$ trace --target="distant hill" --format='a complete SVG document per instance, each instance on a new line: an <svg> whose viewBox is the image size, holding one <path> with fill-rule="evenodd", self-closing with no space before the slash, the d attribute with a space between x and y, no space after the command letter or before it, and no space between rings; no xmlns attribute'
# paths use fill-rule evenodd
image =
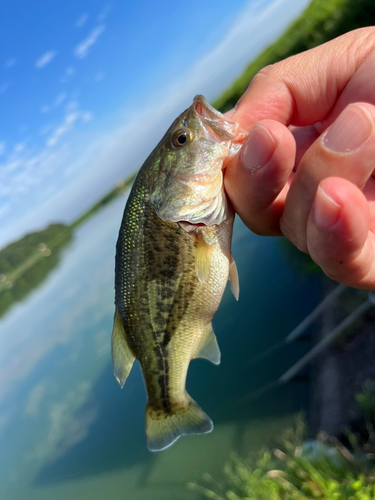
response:
<svg viewBox="0 0 375 500"><path fill-rule="evenodd" d="M137 174L133 173L128 179L119 181L115 187L88 210L79 217L70 225L59 223L50 224L47 228L27 234L17 241L9 244L0 250L0 317L4 315L14 303L22 301L30 292L38 287L58 264L60 260L62 251L73 239L74 231L78 226L129 188Z"/></svg>
<svg viewBox="0 0 375 500"><path fill-rule="evenodd" d="M57 265L60 259L62 249L72 240L73 232L70 227L60 223L55 223L50 225L44 230L30 233L24 236L19 240L8 245L0 250L0 317L6 313L13 303L20 301L39 285Z"/></svg>
<svg viewBox="0 0 375 500"><path fill-rule="evenodd" d="M212 105L223 112L233 108L248 86L255 74L267 65L273 64L281 60L314 47L352 30L363 27L375 25L375 0L313 0L302 14L287 30L279 39L260 54L248 67L245 71L224 94L217 99Z"/></svg>

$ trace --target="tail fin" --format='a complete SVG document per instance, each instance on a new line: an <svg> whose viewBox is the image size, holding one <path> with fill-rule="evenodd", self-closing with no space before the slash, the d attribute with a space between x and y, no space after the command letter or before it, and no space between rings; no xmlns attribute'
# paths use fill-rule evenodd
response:
<svg viewBox="0 0 375 500"><path fill-rule="evenodd" d="M146 408L146 433L148 449L151 451L159 451L169 447L182 435L193 434L208 433L213 430L213 424L211 420L196 403L188 396L185 406L173 410L169 413L161 409L155 409L147 405Z"/></svg>

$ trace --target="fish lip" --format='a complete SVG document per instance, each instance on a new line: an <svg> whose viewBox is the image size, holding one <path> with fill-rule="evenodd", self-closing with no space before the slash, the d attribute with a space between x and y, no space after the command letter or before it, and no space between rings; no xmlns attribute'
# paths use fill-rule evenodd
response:
<svg viewBox="0 0 375 500"><path fill-rule="evenodd" d="M213 119L217 118L221 119L225 119L224 115L210 105L203 95L196 95L193 100L193 104L192 106L196 111L200 117L204 118ZM230 119L225 121L231 121ZM236 122L231 122L234 123Z"/></svg>
<svg viewBox="0 0 375 500"><path fill-rule="evenodd" d="M197 115L202 125L203 135L208 139L222 144L227 147L231 156L241 147L248 134L243 130L241 128L238 123L230 119L212 107L202 95L196 95L190 109Z"/></svg>

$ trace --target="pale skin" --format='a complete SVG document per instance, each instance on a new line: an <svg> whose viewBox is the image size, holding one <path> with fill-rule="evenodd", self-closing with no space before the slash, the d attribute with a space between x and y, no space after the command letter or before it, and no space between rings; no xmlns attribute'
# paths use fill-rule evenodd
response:
<svg viewBox="0 0 375 500"><path fill-rule="evenodd" d="M284 235L301 250L309 254L329 277L345 285L375 291L375 26L350 32L323 45L265 68L257 74L235 108L228 115L250 133L241 151L226 169L225 188L236 211L251 230L260 235Z"/></svg>

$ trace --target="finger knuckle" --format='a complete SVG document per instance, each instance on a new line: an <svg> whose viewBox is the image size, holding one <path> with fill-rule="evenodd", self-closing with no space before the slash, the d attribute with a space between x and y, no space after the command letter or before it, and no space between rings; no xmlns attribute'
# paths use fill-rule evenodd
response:
<svg viewBox="0 0 375 500"><path fill-rule="evenodd" d="M261 82L266 78L266 79L273 78L274 75L276 70L276 64L270 64L261 69L252 79L250 85L253 84Z"/></svg>
<svg viewBox="0 0 375 500"><path fill-rule="evenodd" d="M306 239L302 233L295 230L295 227L282 217L280 221L280 228L283 235L292 243L297 247L297 249L304 253L309 253L308 250Z"/></svg>

